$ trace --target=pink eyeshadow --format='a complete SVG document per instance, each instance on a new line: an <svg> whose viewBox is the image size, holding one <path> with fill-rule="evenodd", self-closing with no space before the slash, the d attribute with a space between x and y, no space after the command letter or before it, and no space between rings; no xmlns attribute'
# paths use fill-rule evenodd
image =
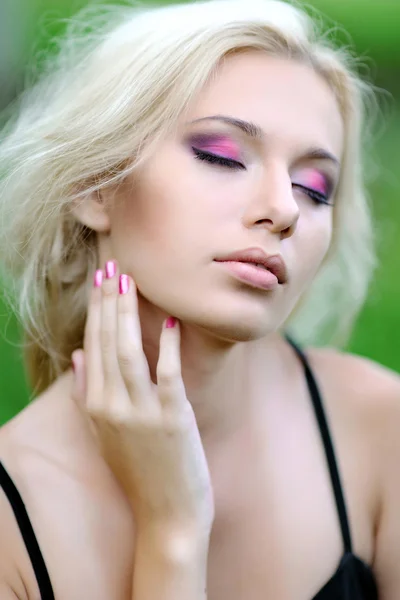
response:
<svg viewBox="0 0 400 600"><path fill-rule="evenodd" d="M305 176L298 178L301 180L301 184L314 190L324 194L328 194L328 183L326 178L323 174L318 171L314 170L309 170L305 172Z"/></svg>
<svg viewBox="0 0 400 600"><path fill-rule="evenodd" d="M221 137L210 137L202 136L194 140L192 140L194 145L200 150L207 151L216 154L222 155L227 158L230 158L237 161L240 157L240 151L238 145L231 140L227 138Z"/></svg>

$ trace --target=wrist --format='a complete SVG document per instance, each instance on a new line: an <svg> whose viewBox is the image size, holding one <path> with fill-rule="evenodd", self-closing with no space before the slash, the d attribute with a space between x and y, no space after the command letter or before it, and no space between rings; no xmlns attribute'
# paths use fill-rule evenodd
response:
<svg viewBox="0 0 400 600"><path fill-rule="evenodd" d="M161 597L165 600L207 600L207 574L209 541L208 536L196 534L191 528L174 525L170 523L152 523L139 527L136 534L135 557L132 598L147 600Z"/></svg>
<svg viewBox="0 0 400 600"><path fill-rule="evenodd" d="M211 527L201 527L196 524L186 523L160 522L153 521L137 525L137 542L146 546L150 552L157 554L162 559L177 564L184 564L188 562L207 560L211 531Z"/></svg>

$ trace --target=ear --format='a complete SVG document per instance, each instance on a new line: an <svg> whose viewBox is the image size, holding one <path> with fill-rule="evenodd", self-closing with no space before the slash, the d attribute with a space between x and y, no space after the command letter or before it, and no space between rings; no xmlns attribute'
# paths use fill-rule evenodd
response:
<svg viewBox="0 0 400 600"><path fill-rule="evenodd" d="M75 201L73 206L72 211L76 219L82 224L97 232L107 233L110 229L110 220L106 204L102 195L98 192L93 192L93 193L81 199Z"/></svg>

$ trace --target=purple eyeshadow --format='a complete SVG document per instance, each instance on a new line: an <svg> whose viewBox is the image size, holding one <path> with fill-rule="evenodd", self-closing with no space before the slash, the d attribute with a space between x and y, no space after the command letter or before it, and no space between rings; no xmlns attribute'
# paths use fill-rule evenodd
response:
<svg viewBox="0 0 400 600"><path fill-rule="evenodd" d="M236 160L240 160L240 150L238 145L233 141L227 137L221 136L210 136L202 135L200 136L196 136L191 139L191 143L199 150L203 150L205 152L209 152L229 159Z"/></svg>
<svg viewBox="0 0 400 600"><path fill-rule="evenodd" d="M209 153L229 159L240 162L241 158L240 146L228 136L209 134L199 134L193 136L190 141L191 145L198 150ZM308 168L302 171L295 181L297 184L313 190L325 196L329 197L331 193L331 182L323 173L315 169Z"/></svg>

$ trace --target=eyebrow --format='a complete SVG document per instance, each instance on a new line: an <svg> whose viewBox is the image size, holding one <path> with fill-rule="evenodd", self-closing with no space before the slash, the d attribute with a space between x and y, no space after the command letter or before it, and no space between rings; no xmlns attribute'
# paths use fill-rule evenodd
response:
<svg viewBox="0 0 400 600"><path fill-rule="evenodd" d="M224 115L212 115L206 117L198 118L190 123L195 123L207 120L215 120L223 122L238 128L251 138L258 140L265 140L265 134L261 127L254 123ZM329 160L340 167L340 161L332 154L322 148L316 147L312 147L305 153L304 158L309 159Z"/></svg>

